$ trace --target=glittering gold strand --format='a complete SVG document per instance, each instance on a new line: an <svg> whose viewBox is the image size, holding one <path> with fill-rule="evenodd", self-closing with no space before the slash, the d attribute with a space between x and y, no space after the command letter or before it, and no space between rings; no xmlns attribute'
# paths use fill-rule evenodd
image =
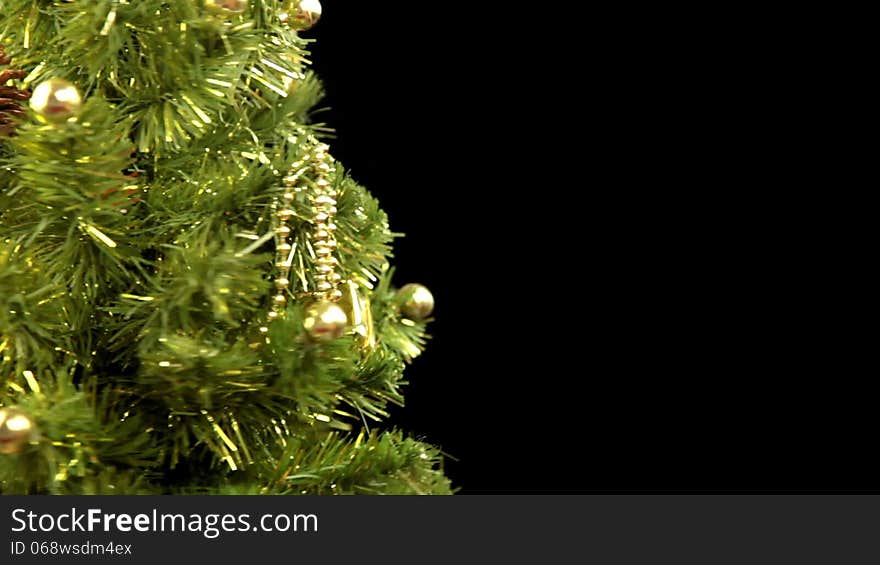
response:
<svg viewBox="0 0 880 565"><path fill-rule="evenodd" d="M337 272L338 260L334 255L337 245L335 234L337 228L335 222L337 210L337 192L326 178L335 171L331 158L326 153L329 148L326 144L319 144L313 155L313 163L318 175L312 187L311 196L312 209L314 220L314 227L308 236L315 253L317 267L315 277L316 289L313 294L317 300L337 302L343 295L339 287L343 277Z"/></svg>
<svg viewBox="0 0 880 565"><path fill-rule="evenodd" d="M345 334L353 334L362 348L373 349L377 343L369 297L360 295L361 287L371 287L360 275L343 276L338 256L338 246L336 238L337 192L330 180L336 171L334 160L328 153L329 147L310 136L307 140L308 148L299 160L293 163L290 170L282 179L284 190L272 203L273 231L276 249L275 262L277 273L274 283L276 291L269 314L269 322L283 316L289 299L294 296L306 299L308 303L302 327L313 341L320 342L332 341ZM294 217L311 219L311 225L305 240L296 241L289 223ZM292 294L291 289L294 276L302 287L302 293ZM305 257L312 258L311 281L306 274ZM295 203L308 203L308 210L298 212L293 207ZM261 327L261 333L268 333L268 324ZM299 243L304 248L296 250Z"/></svg>
<svg viewBox="0 0 880 565"><path fill-rule="evenodd" d="M337 302L343 294L339 287L344 281L339 269L339 261L335 256L337 245L335 234L337 228L335 222L337 210L337 192L328 179L335 171L333 158L328 154L329 146L311 138L309 148L299 160L293 163L289 172L283 179L284 192L273 202L274 232L276 252L275 265L278 273L274 283L276 291L269 316L270 321L282 315L287 304L294 258L297 243L293 238L293 231L287 223L297 215L293 205L300 193L307 193L313 225L308 235L308 246L315 257L314 288L309 289L307 280L303 279L304 290L317 302Z"/></svg>

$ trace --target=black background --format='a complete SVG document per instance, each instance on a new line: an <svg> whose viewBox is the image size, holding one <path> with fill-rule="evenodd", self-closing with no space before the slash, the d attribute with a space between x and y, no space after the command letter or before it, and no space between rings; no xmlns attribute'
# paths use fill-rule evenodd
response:
<svg viewBox="0 0 880 565"><path fill-rule="evenodd" d="M393 230L407 235L395 243L395 283L420 282L431 288L437 303L429 348L408 371L407 406L394 412L393 423L441 447L448 455L446 470L463 493L554 487L538 476L524 477L541 455L531 447L514 448L515 438L530 440L521 428L550 407L532 406L522 396L527 376L523 361L531 359L535 351L521 349L532 332L530 306L523 298L522 284L529 275L522 264L520 242L525 234L522 203L514 206L516 186L509 185L492 120L500 107L495 90L486 88L493 66L467 39L478 32L476 23L466 17L441 17L422 2L391 2L378 9L374 3L325 2L323 19L307 36L318 40L311 48L314 65L328 92L322 106L329 109L314 116L337 130L331 149L357 180L378 197L389 216ZM558 376L537 373L531 376L539 387Z"/></svg>
<svg viewBox="0 0 880 565"><path fill-rule="evenodd" d="M407 234L396 246L397 284L419 280L433 290L438 304L429 349L408 372L407 406L395 412L394 423L441 446L450 456L446 468L461 492L756 491L871 490L880 485L873 458L876 421L870 374L856 364L840 337L847 328L836 316L847 302L827 295L823 242L810 231L823 219L799 216L797 199L778 172L769 175L766 166L785 151L761 129L739 130L742 99L729 100L697 77L704 67L694 56L651 59L659 43L634 53L611 47L576 52L570 46L554 51L537 31L553 33L553 25L485 6L455 11L426 2L327 2L321 23L307 35L316 39L312 58L328 92L320 118L338 131L332 151L380 200L395 230Z"/></svg>

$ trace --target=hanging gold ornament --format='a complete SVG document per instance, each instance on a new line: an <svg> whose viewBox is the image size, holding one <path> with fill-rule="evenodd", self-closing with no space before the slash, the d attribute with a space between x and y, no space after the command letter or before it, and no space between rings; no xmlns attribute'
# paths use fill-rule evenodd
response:
<svg viewBox="0 0 880 565"><path fill-rule="evenodd" d="M205 0L204 7L214 13L221 16L231 16L243 13L248 9L248 0Z"/></svg>
<svg viewBox="0 0 880 565"><path fill-rule="evenodd" d="M318 302L310 307L307 312L303 325L304 329L313 340L325 342L334 340L342 336L345 332L348 321L346 314L340 306L331 302Z"/></svg>
<svg viewBox="0 0 880 565"><path fill-rule="evenodd" d="M360 285L353 280L349 280L343 287L344 293L339 302L340 307L345 311L348 319L348 331L357 336L361 346L371 349L376 347L376 339L370 299L366 293L362 293Z"/></svg>
<svg viewBox="0 0 880 565"><path fill-rule="evenodd" d="M422 320L428 317L433 312L434 306L434 298L431 292L425 286L418 284L412 283L406 285L399 290L396 296L401 312L407 317L414 320Z"/></svg>
<svg viewBox="0 0 880 565"><path fill-rule="evenodd" d="M288 25L293 29L299 31L305 31L311 29L320 19L322 12L322 7L319 0L288 0L279 14L279 18L281 22Z"/></svg>
<svg viewBox="0 0 880 565"><path fill-rule="evenodd" d="M77 116L82 106L82 100L79 92L73 84L63 79L55 78L40 83L34 90L30 100L30 107L45 121L55 123L63 122Z"/></svg>
<svg viewBox="0 0 880 565"><path fill-rule="evenodd" d="M15 454L20 453L26 444L30 441L34 434L35 426L31 417L23 410L13 407L0 408L0 454Z"/></svg>

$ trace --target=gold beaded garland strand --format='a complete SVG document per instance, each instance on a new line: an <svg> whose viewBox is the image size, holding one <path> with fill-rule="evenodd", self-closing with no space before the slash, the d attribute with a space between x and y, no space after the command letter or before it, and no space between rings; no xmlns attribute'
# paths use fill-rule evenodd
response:
<svg viewBox="0 0 880 565"><path fill-rule="evenodd" d="M334 339L341 334L347 322L341 310L333 304L341 298L343 293L339 288L342 282L338 260L335 255L337 246L335 217L337 212L337 192L328 179L335 172L334 161L328 153L329 146L310 138L310 146L299 160L293 163L289 172L283 179L284 190L280 198L276 200L274 214L276 222L274 230L278 275L275 281L276 294L273 299L268 321L276 319L283 314L288 298L291 273L296 243L288 223L296 214L292 207L297 195L307 190L314 227L308 234L308 242L314 255L316 268L314 289L304 288L322 311L334 311L328 318L336 326L330 331L320 323L315 324L314 306L307 317L305 328L311 337L319 340ZM314 180L309 182L305 175L313 171Z"/></svg>
<svg viewBox="0 0 880 565"><path fill-rule="evenodd" d="M326 152L329 148L326 144L320 144L313 156L318 173L311 196L312 209L314 220L314 228L308 236L316 257L317 272L315 276L316 285L315 298L322 301L336 301L343 296L339 287L343 277L337 272L339 263L335 255L337 244L335 234L337 227L335 223L338 193L326 177L335 172L332 159Z"/></svg>

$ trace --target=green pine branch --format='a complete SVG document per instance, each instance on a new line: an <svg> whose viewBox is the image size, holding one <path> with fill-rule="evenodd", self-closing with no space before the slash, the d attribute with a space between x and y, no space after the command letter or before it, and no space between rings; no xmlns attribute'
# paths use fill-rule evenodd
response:
<svg viewBox="0 0 880 565"><path fill-rule="evenodd" d="M30 116L10 138L0 139L0 374L7 378L0 406L17 406L32 415L39 433L20 454L0 455L0 491L37 493L256 492L279 494L449 493L438 450L398 433L375 430L403 400L404 366L421 353L427 339L426 322L401 317L389 263L394 235L378 202L338 164L329 179L337 192L336 237L340 267L371 303L375 343L351 333L330 343L312 340L302 327L310 292L315 288L315 259L308 234L315 228L311 200L301 192L291 204L294 250L288 309L278 321L268 323L275 273L274 205L284 190L282 180L314 140L329 133L311 114L323 91L308 67L308 41L278 22L279 2L253 0L248 14L224 20L192 0L89 1L4 0L0 14L0 40L17 65L29 73L22 86L33 86L50 77L64 77L77 85L86 102L76 119L53 125Z"/></svg>

